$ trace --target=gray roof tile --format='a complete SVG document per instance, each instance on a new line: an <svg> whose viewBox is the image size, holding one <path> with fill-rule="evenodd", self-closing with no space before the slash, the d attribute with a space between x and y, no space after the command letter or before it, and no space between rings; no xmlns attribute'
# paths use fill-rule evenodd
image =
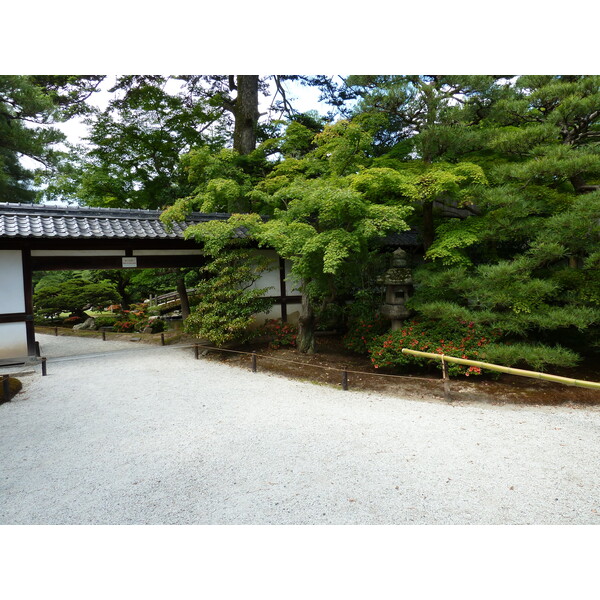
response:
<svg viewBox="0 0 600 600"><path fill-rule="evenodd" d="M0 237L23 238L33 237L40 238L79 238L88 239L92 238L149 239L182 239L184 231L191 225L211 220L226 220L230 215L225 213L193 213L182 223L176 223L170 232L159 219L161 211L155 210L117 209L64 206L54 206L31 204L0 203ZM236 230L236 237L244 237L245 233L241 230Z"/></svg>
<svg viewBox="0 0 600 600"><path fill-rule="evenodd" d="M0 203L0 237L13 238L114 239L183 239L183 233L191 225L213 220L226 220L230 215L226 213L191 213L183 223L173 223L172 230L168 230L160 220L161 210L118 209L64 206L54 206L31 204ZM416 230L389 235L380 242L384 245L393 246L416 246L420 244ZM233 237L240 238L247 237L244 228L237 228Z"/></svg>

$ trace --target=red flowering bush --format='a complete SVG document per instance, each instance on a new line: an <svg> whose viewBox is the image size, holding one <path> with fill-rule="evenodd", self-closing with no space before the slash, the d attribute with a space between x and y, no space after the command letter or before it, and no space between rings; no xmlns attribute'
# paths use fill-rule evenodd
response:
<svg viewBox="0 0 600 600"><path fill-rule="evenodd" d="M296 340L298 331L296 326L289 323L285 323L280 320L274 319L266 321L263 327L264 334L271 337L269 344L269 348L276 349L286 346L292 347L296 347Z"/></svg>
<svg viewBox="0 0 600 600"><path fill-rule="evenodd" d="M441 354L473 360L481 360L480 355L488 345L495 341L502 334L498 331L486 326L460 320L450 323L443 323L439 321L413 321L407 321L403 329L377 337L370 345L368 349L371 361L375 368L390 367L403 368L416 366L421 367L433 366L441 370L441 362L401 353L402 347L425 352ZM450 375L481 375L481 369L477 367L447 363Z"/></svg>
<svg viewBox="0 0 600 600"><path fill-rule="evenodd" d="M72 327L83 322L82 318L78 316L71 316L63 320L63 325L66 327Z"/></svg>
<svg viewBox="0 0 600 600"><path fill-rule="evenodd" d="M134 331L136 324L134 321L116 321L113 326L115 331L120 332L128 333Z"/></svg>
<svg viewBox="0 0 600 600"><path fill-rule="evenodd" d="M378 316L366 318L359 318L352 323L342 341L345 348L359 354L367 354L369 347L375 339L389 329L390 322Z"/></svg>

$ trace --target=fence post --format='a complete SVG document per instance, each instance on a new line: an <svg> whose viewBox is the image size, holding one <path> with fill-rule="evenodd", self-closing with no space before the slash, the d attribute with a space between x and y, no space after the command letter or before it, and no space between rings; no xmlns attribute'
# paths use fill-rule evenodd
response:
<svg viewBox="0 0 600 600"><path fill-rule="evenodd" d="M199 345L197 344L194 345L195 359L199 359Z"/></svg>
<svg viewBox="0 0 600 600"><path fill-rule="evenodd" d="M165 344L165 338L164 333L161 333L161 346L164 346Z"/></svg>
<svg viewBox="0 0 600 600"><path fill-rule="evenodd" d="M3 375L3 400L5 401L9 401L10 399L9 375L4 374L6 375Z"/></svg>
<svg viewBox="0 0 600 600"><path fill-rule="evenodd" d="M348 375L346 370L343 370L342 373L341 386L342 384L342 390L347 391L348 389Z"/></svg>
<svg viewBox="0 0 600 600"><path fill-rule="evenodd" d="M46 361L46 357L44 357L41 359L42 363L42 376L46 376L47 374L47 368Z"/></svg>
<svg viewBox="0 0 600 600"><path fill-rule="evenodd" d="M102 340L105 341L106 341L106 331L104 330L102 330Z"/></svg>
<svg viewBox="0 0 600 600"><path fill-rule="evenodd" d="M450 390L448 370L448 363L444 359L443 354L441 360L442 369L442 373L444 389L444 397L446 401L451 401Z"/></svg>
<svg viewBox="0 0 600 600"><path fill-rule="evenodd" d="M54 327L54 335L57 336L58 336L58 327Z"/></svg>
<svg viewBox="0 0 600 600"><path fill-rule="evenodd" d="M252 351L252 372L255 373L257 372L257 362L256 351Z"/></svg>

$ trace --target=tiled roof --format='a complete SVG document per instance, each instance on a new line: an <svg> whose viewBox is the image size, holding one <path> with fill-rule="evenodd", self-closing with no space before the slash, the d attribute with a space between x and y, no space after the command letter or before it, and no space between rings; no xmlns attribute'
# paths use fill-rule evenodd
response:
<svg viewBox="0 0 600 600"><path fill-rule="evenodd" d="M183 239L183 233L190 225L213 220L225 220L231 215L224 213L191 213L183 223L174 223L170 232L159 219L162 210L142 210L39 205L33 204L0 203L0 237L19 238L84 239ZM236 232L236 237L244 237L244 233L241 229Z"/></svg>
<svg viewBox="0 0 600 600"><path fill-rule="evenodd" d="M183 232L191 225L214 220L227 220L230 215L226 213L191 213L184 222L174 223L170 232L159 219L162 211L156 210L122 209L84 207L76 206L53 206L34 204L0 203L0 238L95 239L183 239ZM380 241L382 246L420 246L417 230L412 230L388 235ZM244 228L236 229L235 237L242 238L246 236Z"/></svg>

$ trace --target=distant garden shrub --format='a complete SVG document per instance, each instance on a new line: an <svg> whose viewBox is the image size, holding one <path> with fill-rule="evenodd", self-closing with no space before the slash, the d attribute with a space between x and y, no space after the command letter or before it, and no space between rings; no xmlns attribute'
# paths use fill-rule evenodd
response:
<svg viewBox="0 0 600 600"><path fill-rule="evenodd" d="M72 316L63 320L63 324L65 327L69 327L71 328L75 325L79 324L83 322L82 318L78 316Z"/></svg>
<svg viewBox="0 0 600 600"><path fill-rule="evenodd" d="M137 322L135 326L136 331L140 332L144 332L148 328L150 328L150 333L154 334L162 332L166 330L166 324L164 320L160 319L144 319Z"/></svg>
<svg viewBox="0 0 600 600"><path fill-rule="evenodd" d="M272 319L265 322L263 330L266 335L270 336L269 347L275 349L283 347L295 347L298 330L296 326L289 323L285 323L280 319Z"/></svg>
<svg viewBox="0 0 600 600"><path fill-rule="evenodd" d="M113 326L115 331L125 333L134 332L136 324L134 321L130 321L124 320L126 321L116 321Z"/></svg>
<svg viewBox="0 0 600 600"><path fill-rule="evenodd" d="M95 318L96 327L100 328L105 327L112 327L117 320L117 316L99 316Z"/></svg>

